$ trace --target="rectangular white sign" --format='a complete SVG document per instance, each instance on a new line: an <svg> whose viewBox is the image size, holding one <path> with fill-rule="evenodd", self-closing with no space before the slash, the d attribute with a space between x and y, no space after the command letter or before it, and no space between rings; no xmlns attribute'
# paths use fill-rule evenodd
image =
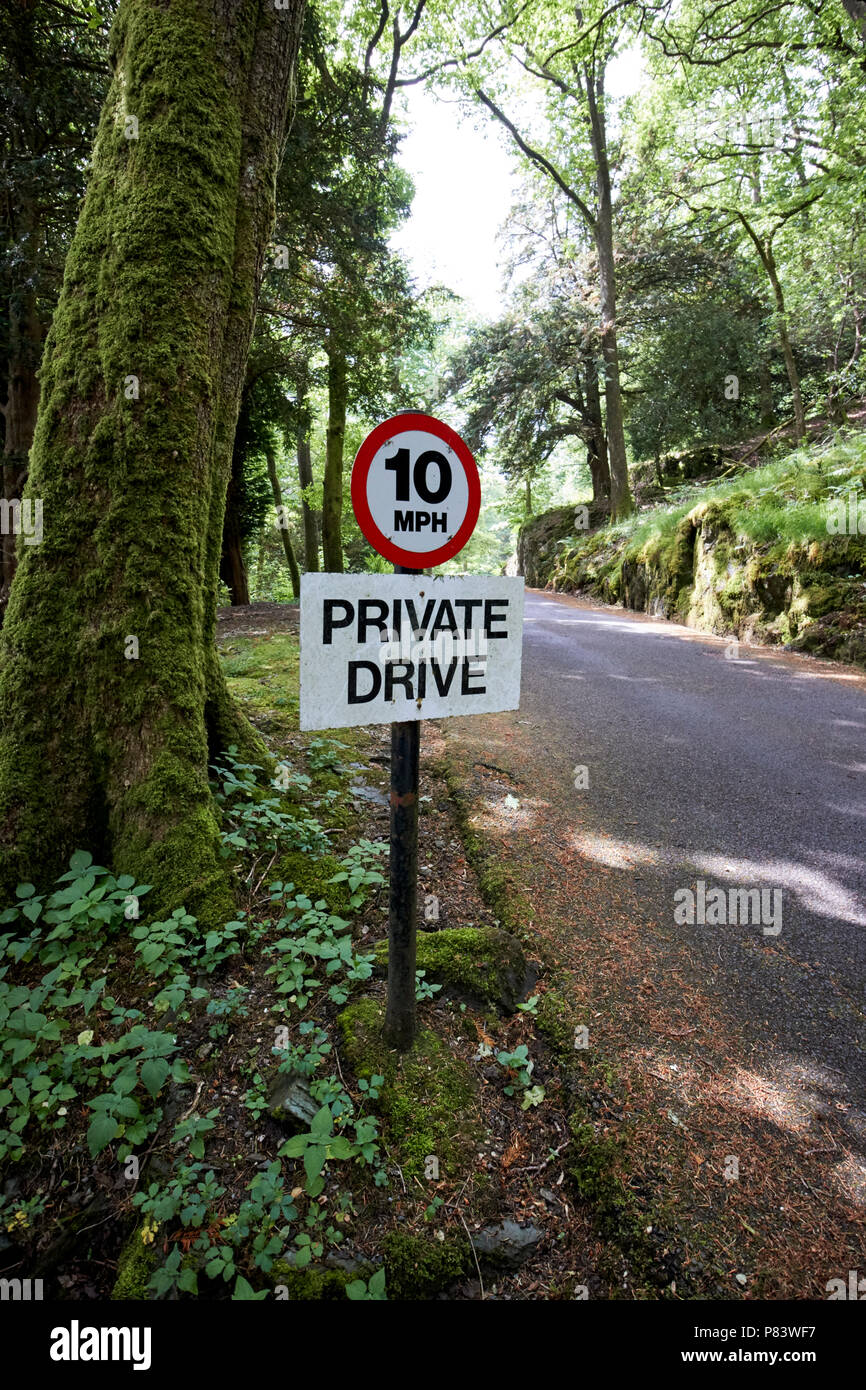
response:
<svg viewBox="0 0 866 1390"><path fill-rule="evenodd" d="M301 580L300 728L306 730L446 717L515 709L519 706L524 590L523 577L307 574Z"/></svg>

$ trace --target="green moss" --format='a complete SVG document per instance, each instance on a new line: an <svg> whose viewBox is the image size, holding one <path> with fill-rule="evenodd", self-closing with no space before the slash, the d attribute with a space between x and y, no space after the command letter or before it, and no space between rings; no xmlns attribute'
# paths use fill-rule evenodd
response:
<svg viewBox="0 0 866 1390"><path fill-rule="evenodd" d="M393 1231L386 1237L383 1248L386 1272L386 1288L389 1301L419 1301L431 1298L475 1269L469 1241L461 1234L447 1235L444 1241L417 1236L407 1232Z"/></svg>
<svg viewBox="0 0 866 1390"><path fill-rule="evenodd" d="M477 833L470 823L470 800L458 769L452 766L448 753L436 766L435 770L445 781L467 857L476 875L482 896L505 929L520 941L538 947L527 926L533 916L532 907L510 873L484 838Z"/></svg>
<svg viewBox="0 0 866 1390"><path fill-rule="evenodd" d="M346 916L349 912L350 892L345 882L334 884L329 882L340 870L340 863L333 855L327 855L317 858L297 851L282 856L268 881L280 879L285 883L294 883L297 892L305 894L314 901L324 898L333 914Z"/></svg>
<svg viewBox="0 0 866 1390"><path fill-rule="evenodd" d="M141 1239L146 1225L142 1223L136 1227L125 1243L118 1258L117 1275L111 1293L111 1300L147 1300L149 1279L159 1263L159 1258L155 1242L146 1243Z"/></svg>
<svg viewBox="0 0 866 1390"><path fill-rule="evenodd" d="M554 989L544 994L538 1004L537 1019L538 1028L560 1054L562 1060L573 1058L575 1033L579 1023L573 1007L563 994Z"/></svg>
<svg viewBox="0 0 866 1390"><path fill-rule="evenodd" d="M456 987L486 1002L496 1004L512 1011L521 997L526 973L526 962L520 945L512 936L493 928L459 928L432 932L419 931L417 935L417 968L424 970L431 981ZM379 942L375 948L379 964L387 964L387 942Z"/></svg>
<svg viewBox="0 0 866 1390"><path fill-rule="evenodd" d="M717 634L794 644L796 648L866 664L866 608L862 586L866 563L866 537L847 533L842 498L849 493L862 498L866 481L866 433L856 430L829 445L810 444L757 468L745 467L733 479L678 487L672 503L645 508L625 521L533 555L530 541L565 523L559 509L534 520L525 538L525 572L558 590L586 592L606 602L621 602L635 610L655 612ZM667 465L683 480L722 462L710 445L670 459Z"/></svg>
<svg viewBox="0 0 866 1390"><path fill-rule="evenodd" d="M617 1211L623 1208L625 1201L624 1189L617 1173L621 1152L619 1143L612 1137L599 1137L591 1124L586 1121L581 1111L576 1111L569 1119L571 1137L567 1154L566 1167L579 1195L594 1206L602 1217L612 1210Z"/></svg>
<svg viewBox="0 0 866 1390"><path fill-rule="evenodd" d="M368 1077L376 1072L386 1078L377 1104L385 1124L387 1146L406 1176L423 1177L426 1157L436 1155L442 1173L452 1178L470 1166L481 1135L476 1084L469 1067L454 1054L447 1042L430 1030L421 1030L410 1052L400 1055L388 1049L382 1038L384 1007L376 1000L364 999L344 1010L338 1017L343 1052L358 1077Z"/></svg>
<svg viewBox="0 0 866 1390"><path fill-rule="evenodd" d="M275 1288L280 1285L286 1286L289 1301L346 1301L345 1285L359 1277L366 1277L367 1271L351 1274L339 1269L327 1269L314 1266L298 1269L283 1261L275 1261L268 1276Z"/></svg>

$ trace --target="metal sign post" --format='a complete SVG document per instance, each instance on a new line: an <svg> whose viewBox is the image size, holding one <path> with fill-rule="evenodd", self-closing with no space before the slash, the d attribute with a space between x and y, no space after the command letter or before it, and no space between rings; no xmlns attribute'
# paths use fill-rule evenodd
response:
<svg viewBox="0 0 866 1390"><path fill-rule="evenodd" d="M408 1050L414 1040L416 1029L416 996L417 884L418 852L420 720L395 722L391 725L390 807L390 865L388 987L384 1035L387 1043L401 1051ZM421 572L397 565L394 573L417 574Z"/></svg>

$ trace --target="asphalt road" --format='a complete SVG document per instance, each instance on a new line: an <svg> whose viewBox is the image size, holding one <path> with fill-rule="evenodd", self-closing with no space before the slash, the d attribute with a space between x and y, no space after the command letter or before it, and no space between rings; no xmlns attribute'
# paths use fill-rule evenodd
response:
<svg viewBox="0 0 866 1390"><path fill-rule="evenodd" d="M855 1151L866 1152L866 678L849 668L764 648L739 647L737 660L727 642L671 623L528 590L526 597L521 706L518 719L527 737L543 740L544 778L568 777L579 764L587 768L589 786L575 792L575 837L584 855L623 871L638 886L647 919L674 922L679 890L697 888L723 887L729 915L729 888L767 889L763 924L680 924L690 948L712 965L726 1000L778 1075L795 1075L819 1108L835 1105ZM772 950L773 970L761 969L755 945Z"/></svg>

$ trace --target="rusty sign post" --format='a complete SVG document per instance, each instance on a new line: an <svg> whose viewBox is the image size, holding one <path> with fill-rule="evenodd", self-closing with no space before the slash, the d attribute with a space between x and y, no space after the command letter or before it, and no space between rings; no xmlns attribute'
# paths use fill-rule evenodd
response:
<svg viewBox="0 0 866 1390"><path fill-rule="evenodd" d="M416 1029L416 970L420 720L392 722L391 727L390 803L390 861L388 990L384 1033L387 1043L401 1051L407 1050L413 1042ZM422 572L395 565L395 573L416 574Z"/></svg>

